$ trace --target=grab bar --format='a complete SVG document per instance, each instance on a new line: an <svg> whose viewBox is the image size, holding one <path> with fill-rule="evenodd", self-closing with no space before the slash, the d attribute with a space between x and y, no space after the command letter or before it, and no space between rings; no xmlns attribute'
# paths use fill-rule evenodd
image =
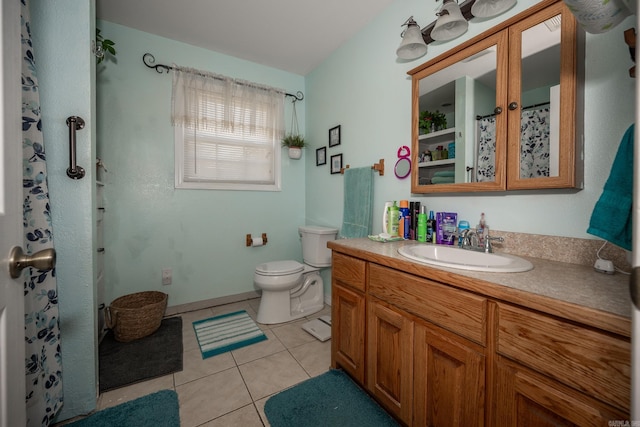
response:
<svg viewBox="0 0 640 427"><path fill-rule="evenodd" d="M82 179L85 175L85 170L76 164L76 131L84 128L85 124L84 120L78 116L71 116L67 118L66 123L69 128L70 160L70 166L67 170L68 177L75 179Z"/></svg>

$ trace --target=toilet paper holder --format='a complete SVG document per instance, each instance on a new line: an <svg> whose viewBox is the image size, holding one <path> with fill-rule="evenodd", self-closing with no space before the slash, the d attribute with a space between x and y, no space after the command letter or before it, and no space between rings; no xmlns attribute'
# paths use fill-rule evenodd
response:
<svg viewBox="0 0 640 427"><path fill-rule="evenodd" d="M246 234L246 246L248 247L253 246L253 239L251 235L252 234ZM266 245L267 243L267 235L266 233L262 233L261 238L262 236L262 245Z"/></svg>

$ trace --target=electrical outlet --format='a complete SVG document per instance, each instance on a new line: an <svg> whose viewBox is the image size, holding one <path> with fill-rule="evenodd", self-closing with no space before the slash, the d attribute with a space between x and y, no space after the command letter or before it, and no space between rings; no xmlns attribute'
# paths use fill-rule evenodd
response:
<svg viewBox="0 0 640 427"><path fill-rule="evenodd" d="M163 268L162 271L162 285L170 285L172 282L172 270L169 268Z"/></svg>

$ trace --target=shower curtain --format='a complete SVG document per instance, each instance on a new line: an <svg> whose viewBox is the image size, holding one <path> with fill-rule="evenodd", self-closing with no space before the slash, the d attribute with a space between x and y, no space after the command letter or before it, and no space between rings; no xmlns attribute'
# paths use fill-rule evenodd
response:
<svg viewBox="0 0 640 427"><path fill-rule="evenodd" d="M58 301L55 269L48 271L41 271L31 267L23 271L24 281L26 398L27 426L49 426L63 403L61 358L60 351L60 333L58 319ZM32 254L40 250L53 247L53 241L47 180L46 160L40 113L39 95L34 54L31 39L31 30L28 0L21 0L22 79L23 175L23 207L24 249L26 254Z"/></svg>
<svg viewBox="0 0 640 427"><path fill-rule="evenodd" d="M495 172L496 120L495 116L480 118L477 123L478 129L478 136L476 172L476 182L491 182L495 181Z"/></svg>
<svg viewBox="0 0 640 427"><path fill-rule="evenodd" d="M550 112L549 107L522 111L521 118L521 144L520 167L520 178L529 178L548 177L550 174L549 166L550 154Z"/></svg>
<svg viewBox="0 0 640 427"><path fill-rule="evenodd" d="M520 167L520 178L534 178L550 175L550 111L547 107L522 111L521 116ZM495 152L496 120L494 116L480 118L477 122L478 140L476 163L476 178L477 182L495 181Z"/></svg>

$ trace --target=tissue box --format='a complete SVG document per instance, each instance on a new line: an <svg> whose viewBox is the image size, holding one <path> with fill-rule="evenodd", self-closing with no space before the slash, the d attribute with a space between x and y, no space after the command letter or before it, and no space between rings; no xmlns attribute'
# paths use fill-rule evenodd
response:
<svg viewBox="0 0 640 427"><path fill-rule="evenodd" d="M436 243L439 244L453 245L455 238L457 222L457 213L441 212L436 212Z"/></svg>

